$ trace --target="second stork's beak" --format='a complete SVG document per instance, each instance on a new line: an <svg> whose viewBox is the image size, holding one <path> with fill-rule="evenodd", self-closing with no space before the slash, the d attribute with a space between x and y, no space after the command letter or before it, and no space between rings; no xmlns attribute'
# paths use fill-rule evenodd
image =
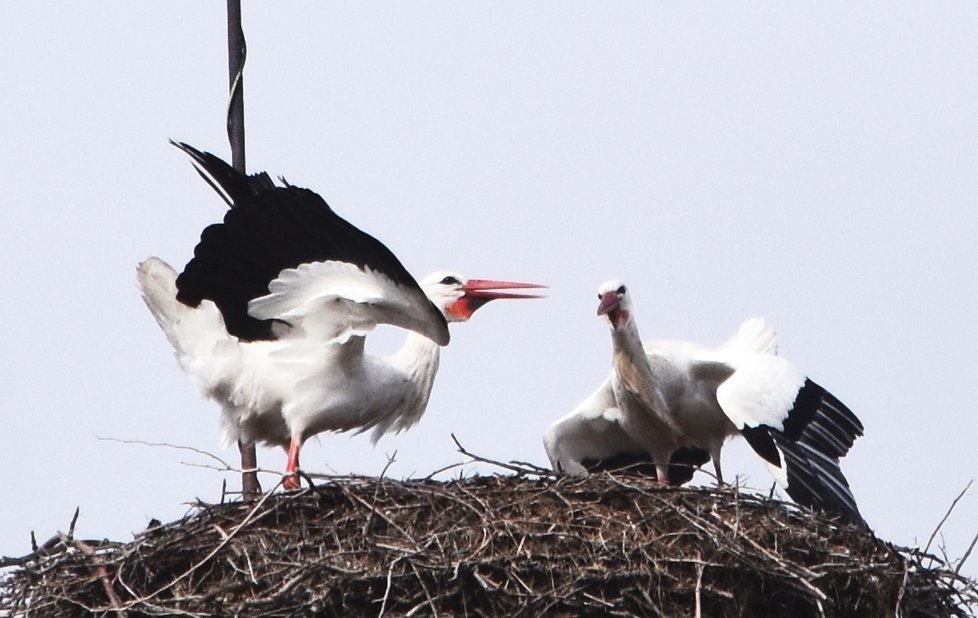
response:
<svg viewBox="0 0 978 618"><path fill-rule="evenodd" d="M606 315L618 310L620 306L620 301L617 294L614 292L607 292L600 296L599 305L597 309L597 316Z"/></svg>
<svg viewBox="0 0 978 618"><path fill-rule="evenodd" d="M618 328L628 316L628 312L621 307L621 299L616 292L610 291L601 295L598 308L596 312L598 316L606 316L614 328Z"/></svg>
<svg viewBox="0 0 978 618"><path fill-rule="evenodd" d="M524 294L505 291L500 290L542 289L547 287L538 284L492 280L470 279L462 287L464 294L450 307L449 314L458 321L468 320L475 311L490 301L498 299L530 299L543 297L537 294Z"/></svg>

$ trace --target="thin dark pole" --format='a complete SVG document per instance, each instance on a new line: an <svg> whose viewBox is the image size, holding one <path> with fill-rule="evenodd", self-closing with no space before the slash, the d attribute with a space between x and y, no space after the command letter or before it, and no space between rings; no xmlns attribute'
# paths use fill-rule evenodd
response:
<svg viewBox="0 0 978 618"><path fill-rule="evenodd" d="M243 70L246 57L246 45L242 25L240 0L227 0L228 22L229 98L227 118L227 128L232 157L232 166L243 174L246 170L243 89Z"/></svg>
<svg viewBox="0 0 978 618"><path fill-rule="evenodd" d="M243 72L246 56L246 45L242 25L240 0L227 0L228 25L229 99L227 114L227 129L232 157L232 166L241 173L246 173L243 91ZM242 471L242 494L245 499L256 499L262 492L257 476L257 459L255 445L251 443L245 443L239 440L238 445L240 453Z"/></svg>

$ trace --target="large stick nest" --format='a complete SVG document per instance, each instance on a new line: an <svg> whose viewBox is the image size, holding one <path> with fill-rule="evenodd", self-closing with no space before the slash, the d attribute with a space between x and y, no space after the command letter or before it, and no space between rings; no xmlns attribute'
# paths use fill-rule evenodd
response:
<svg viewBox="0 0 978 618"><path fill-rule="evenodd" d="M300 492L267 494L259 501L199 506L183 520L151 527L127 543L77 540L66 534L27 557L0 584L0 614L48 616L111 615L271 616L320 615L693 616L967 616L977 608L975 583L958 575L939 558L889 545L866 531L778 502L728 489L663 489L647 478L603 473L586 479L509 476L467 478L448 482L345 477Z"/></svg>

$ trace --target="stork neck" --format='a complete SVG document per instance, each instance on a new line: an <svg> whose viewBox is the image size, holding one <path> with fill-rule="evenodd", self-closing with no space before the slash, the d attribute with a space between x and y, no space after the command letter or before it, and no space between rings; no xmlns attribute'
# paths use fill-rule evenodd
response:
<svg viewBox="0 0 978 618"><path fill-rule="evenodd" d="M613 367L617 378L615 387L620 406L626 415L632 414L638 405L649 413L661 424L657 431L669 430L679 432L679 428L669 411L646 354L636 324L630 319L613 331Z"/></svg>
<svg viewBox="0 0 978 618"><path fill-rule="evenodd" d="M618 328L613 329L612 334L614 353L616 361L622 357L643 366L647 364L644 350L638 329L634 319L630 318Z"/></svg>
<svg viewBox="0 0 978 618"><path fill-rule="evenodd" d="M648 392L654 385L653 375L635 322L630 319L617 328L613 329L613 366L623 387L637 393L644 393L647 399L657 399Z"/></svg>
<svg viewBox="0 0 978 618"><path fill-rule="evenodd" d="M425 412L429 400L434 379L438 368L440 351L439 346L422 335L409 331L403 344L397 351L379 360L380 371L377 376L383 386L382 405L374 410L377 415L372 439L375 443L380 436L390 431L399 432L413 426Z"/></svg>
<svg viewBox="0 0 978 618"><path fill-rule="evenodd" d="M411 380L417 384L424 394L425 401L430 391L439 366L440 352L440 346L428 338L410 330L404 343L398 351L392 356L392 360Z"/></svg>

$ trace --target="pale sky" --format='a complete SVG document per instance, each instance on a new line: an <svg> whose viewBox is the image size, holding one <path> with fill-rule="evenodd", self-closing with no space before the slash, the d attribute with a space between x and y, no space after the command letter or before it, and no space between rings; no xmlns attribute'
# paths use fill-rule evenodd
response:
<svg viewBox="0 0 978 618"><path fill-rule="evenodd" d="M245 78L248 166L317 190L341 215L386 243L417 278L443 267L474 277L534 281L552 286L546 301L492 303L453 331L427 412L415 430L370 444L369 437L325 434L303 449L305 469L377 475L396 450L390 477L420 476L462 460L449 434L483 457L546 464L541 432L598 386L610 368L609 328L595 316L597 285L613 277L629 284L642 336L720 343L747 317L764 316L779 332L780 352L854 409L867 430L842 464L863 514L881 538L903 545L923 544L957 494L978 474L975 385L978 380L978 4L967 2L898 3L446 2L408 3L244 2L249 58ZM219 407L197 396L134 287L134 266L153 254L182 269L204 226L223 217L224 205L167 139L178 139L227 157L225 2L6 3L0 11L0 88L3 269L0 488L0 555L27 554L31 529L41 542L67 525L79 505L78 536L124 540L152 519L174 520L197 498L216 502L224 478L237 487L237 475L187 465L212 463L192 453L98 439L162 442L202 449L236 464L237 452L219 449ZM949 558L961 557L978 528L978 488L965 495L943 530ZM726 448L723 471L766 493L772 480L744 442ZM281 471L285 452L259 447L260 465Z"/></svg>

